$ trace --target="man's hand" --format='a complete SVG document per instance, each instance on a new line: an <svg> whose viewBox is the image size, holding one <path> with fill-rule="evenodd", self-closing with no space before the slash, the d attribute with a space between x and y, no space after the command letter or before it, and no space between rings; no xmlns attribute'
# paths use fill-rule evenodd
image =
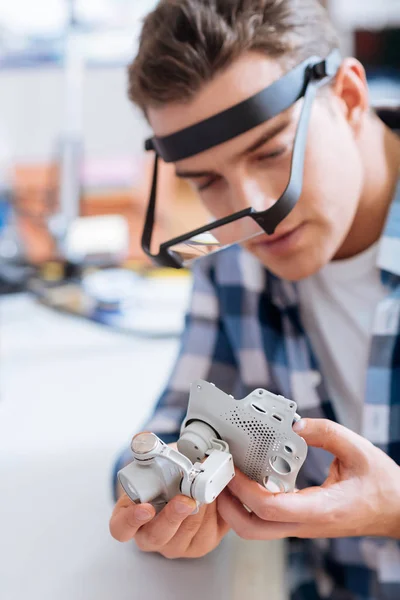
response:
<svg viewBox="0 0 400 600"><path fill-rule="evenodd" d="M196 507L195 501L185 496L178 496L170 501L159 514L155 516L155 510L150 504L134 505L126 494L122 494L115 507L110 522L110 532L115 539L121 542L125 542L134 539L139 549L145 552L156 552L169 559L184 558L199 558L214 550L230 529L218 513L216 503L210 505L202 506L198 514L192 515Z"/></svg>
<svg viewBox="0 0 400 600"><path fill-rule="evenodd" d="M328 477L321 487L315 487L292 493L273 494L238 471L229 485L229 491L225 489L218 499L218 509L222 517L236 532L240 537L247 539L279 539L287 537L310 538L323 538L369 536L389 537L400 539L400 467L385 454L364 438L339 425L327 420L305 419L294 426L294 430L302 436L310 446L322 448L335 455ZM248 512L243 505L253 512Z"/></svg>
<svg viewBox="0 0 400 600"><path fill-rule="evenodd" d="M216 548L230 529L218 512L216 502L212 504L201 507L197 514L192 514L196 507L196 502L185 496L178 496L172 499L158 515L151 504L134 505L119 485L119 499L114 509L110 522L110 532L117 541L126 542L134 539L139 549L145 552L156 552L169 559L184 558L199 558L209 553ZM177 444L172 442L171 447L177 450Z"/></svg>

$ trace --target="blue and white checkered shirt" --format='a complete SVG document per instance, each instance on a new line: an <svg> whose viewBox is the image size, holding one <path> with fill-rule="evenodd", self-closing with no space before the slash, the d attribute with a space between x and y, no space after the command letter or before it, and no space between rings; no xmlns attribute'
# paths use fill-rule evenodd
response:
<svg viewBox="0 0 400 600"><path fill-rule="evenodd" d="M152 419L146 426L167 442L176 440L187 409L189 385L195 379L205 379L237 398L243 398L258 386L295 400L301 417L337 419L334 408L308 338L301 324L296 284L281 280L267 271L253 256L237 246L198 261L194 269L194 288L179 356L166 389L160 399ZM292 600L400 600L400 541L371 538L347 538L330 540L290 540L290 575ZM400 465L400 184L380 243L378 264L388 295L378 306L374 319L363 418L363 435L386 452ZM299 487L321 485L327 476L332 456L322 450L311 448L298 481Z"/></svg>

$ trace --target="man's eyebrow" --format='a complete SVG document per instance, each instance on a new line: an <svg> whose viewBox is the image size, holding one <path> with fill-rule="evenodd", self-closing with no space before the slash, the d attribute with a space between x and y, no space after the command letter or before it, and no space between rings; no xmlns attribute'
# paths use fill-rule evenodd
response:
<svg viewBox="0 0 400 600"><path fill-rule="evenodd" d="M263 132L259 138L249 147L239 153L235 158L242 157L255 151L278 135L289 126L291 120L288 118L277 124L266 132ZM192 179L206 177L214 175L216 174L211 171L184 171L176 170L176 176L179 178Z"/></svg>
<svg viewBox="0 0 400 600"><path fill-rule="evenodd" d="M285 120L279 122L272 128L267 131L262 133L258 140L254 142L251 146L246 149L238 154L237 157L241 157L251 153L258 149L278 135L288 127L290 123L290 118L286 118Z"/></svg>
<svg viewBox="0 0 400 600"><path fill-rule="evenodd" d="M191 179L206 177L216 174L210 171L180 171L176 170L176 173L175 173L178 178Z"/></svg>

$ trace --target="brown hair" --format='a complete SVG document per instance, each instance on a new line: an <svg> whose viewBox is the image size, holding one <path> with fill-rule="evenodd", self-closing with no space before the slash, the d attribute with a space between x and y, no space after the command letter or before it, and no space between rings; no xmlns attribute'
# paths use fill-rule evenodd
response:
<svg viewBox="0 0 400 600"><path fill-rule="evenodd" d="M242 54L249 51L261 53L281 61L287 70L312 55L326 57L330 51L339 46L337 35L326 11L318 0L161 0L156 8L145 19L140 38L139 52L128 70L129 78L129 98L146 113L146 108L172 102L184 102L189 100L199 91L200 87L229 65Z"/></svg>

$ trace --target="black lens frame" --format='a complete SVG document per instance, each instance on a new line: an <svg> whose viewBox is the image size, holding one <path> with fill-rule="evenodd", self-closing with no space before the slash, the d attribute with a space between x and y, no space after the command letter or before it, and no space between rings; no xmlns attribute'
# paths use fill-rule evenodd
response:
<svg viewBox="0 0 400 600"><path fill-rule="evenodd" d="M145 148L156 152L155 156L152 185L141 241L142 249L155 265L164 267L181 268L185 266L179 254L169 249L174 246L189 240L193 237L236 221L245 217L250 217L269 235L273 234L277 227L298 202L303 188L304 166L308 129L313 103L318 89L330 81L335 76L340 65L340 53L334 50L325 60L311 58L295 68L279 80L255 96L207 120L164 138L153 138L146 141ZM158 254L151 254L151 243L155 218L159 161L160 156L167 162L174 162L196 154L226 141L287 109L291 105L304 96L304 101L296 133L288 185L279 199L269 208L264 211L258 211L250 207L224 218L220 219L163 243L160 246ZM229 122L238 123L238 113L246 114L246 104L255 101L258 112L253 110L250 114L253 123L242 123L240 132L236 126L229 128ZM204 131L209 131L210 144L206 146ZM215 125L222 115L222 128L216 130ZM299 91L299 70L302 75L302 87ZM277 104L279 97L284 101ZM242 131L244 126L248 127Z"/></svg>

